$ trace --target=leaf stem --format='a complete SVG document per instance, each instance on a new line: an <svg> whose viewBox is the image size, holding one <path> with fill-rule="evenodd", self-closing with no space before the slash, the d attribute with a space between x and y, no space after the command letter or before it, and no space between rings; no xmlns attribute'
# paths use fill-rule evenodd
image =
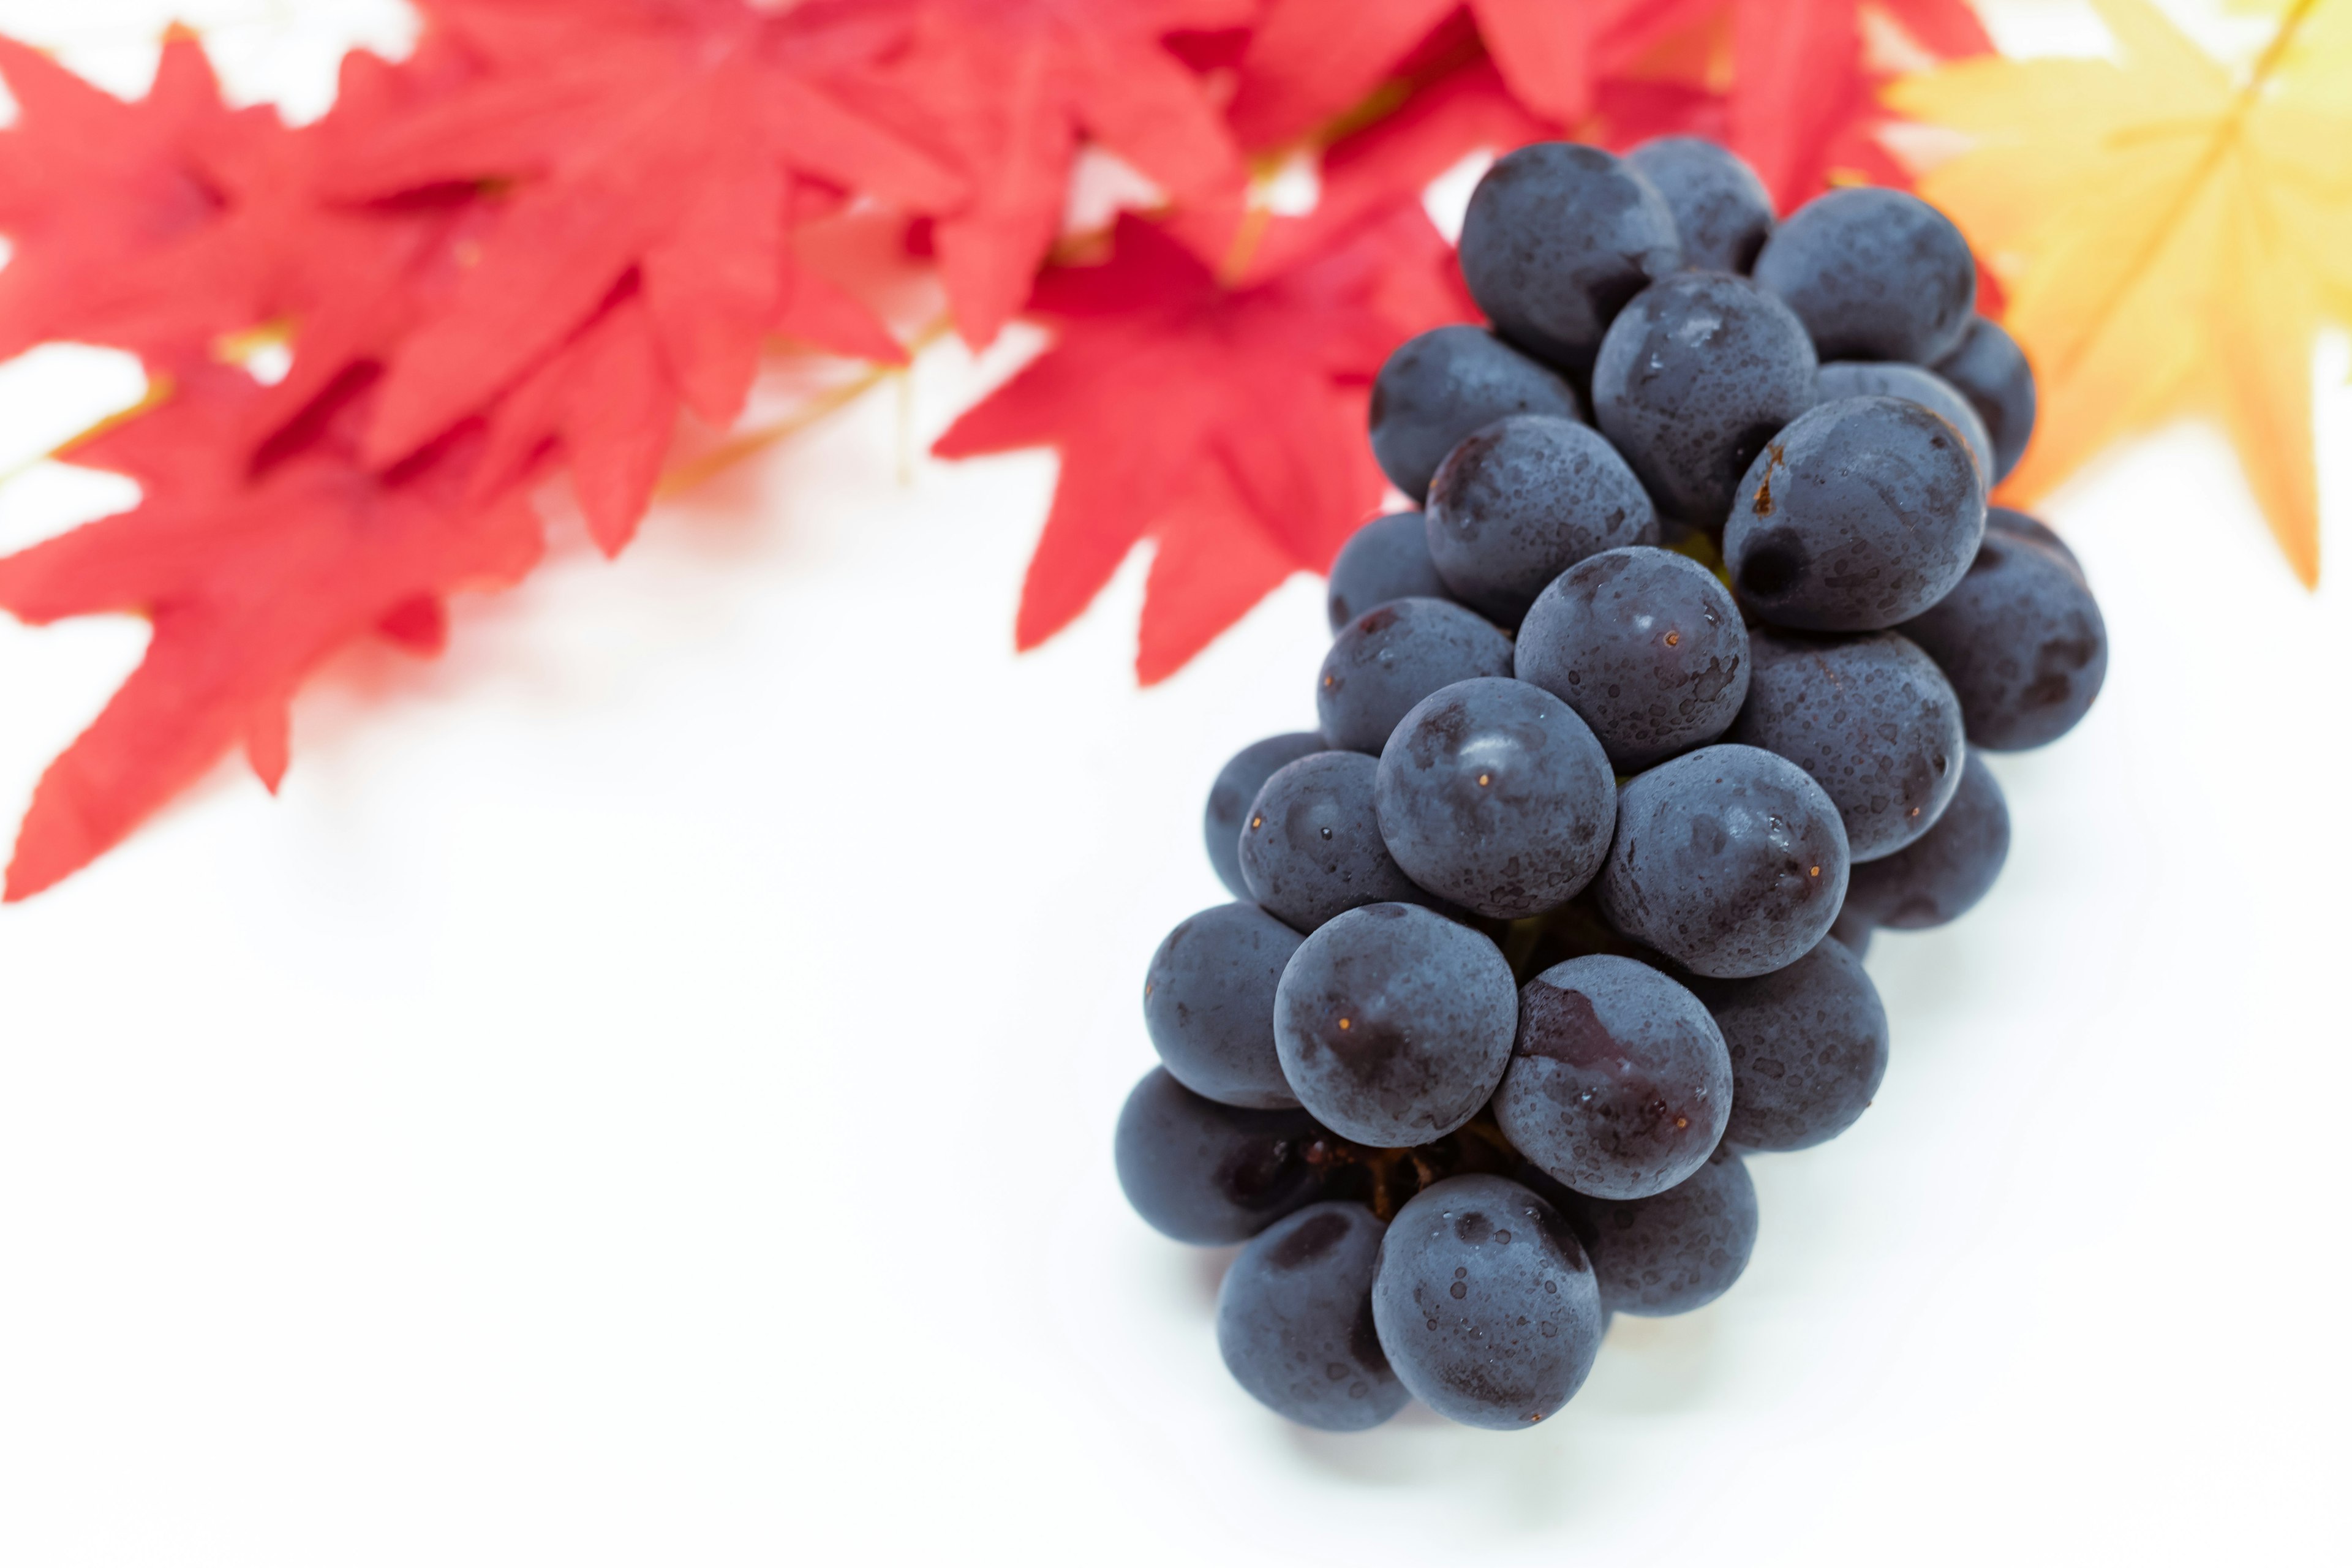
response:
<svg viewBox="0 0 2352 1568"><path fill-rule="evenodd" d="M700 485L853 403L885 382L906 374L906 366L877 365L848 382L814 396L780 420L741 431L709 452L666 472L656 488L656 499L668 499ZM907 345L911 357L946 336L950 324L944 317L929 324Z"/></svg>

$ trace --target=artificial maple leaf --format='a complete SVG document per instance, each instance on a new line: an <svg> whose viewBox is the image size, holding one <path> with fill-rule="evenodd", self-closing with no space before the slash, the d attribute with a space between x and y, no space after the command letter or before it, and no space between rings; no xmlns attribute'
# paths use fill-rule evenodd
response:
<svg viewBox="0 0 2352 1568"><path fill-rule="evenodd" d="M455 439L385 477L357 461L356 428L368 395L357 386L257 477L219 437L248 422L259 389L243 374L198 362L179 369L172 398L155 412L90 441L69 456L79 465L131 472L147 490L140 505L0 561L0 607L36 626L82 614L136 613L151 620L153 633L142 661L92 724L44 773L20 832L5 886L8 900L26 899L88 864L238 744L273 790L287 763L287 708L299 681L341 646L375 633L428 650L441 637L440 599L454 591L516 581L539 559L541 524L520 489L469 503L468 475L479 437Z"/></svg>
<svg viewBox="0 0 2352 1568"><path fill-rule="evenodd" d="M1883 118L1878 92L1888 73L1872 59L1869 16L1900 31L1902 50L1921 59L1944 59L1990 52L1990 41L1966 0L1737 0L1732 22L1732 67L1727 100L1727 143L1751 163L1784 210L1815 194L1834 174L1898 184L1902 172L1879 145L1874 133ZM1880 39L1882 47L1897 47L1894 39Z"/></svg>
<svg viewBox="0 0 2352 1568"><path fill-rule="evenodd" d="M970 184L969 198L938 209L933 242L959 332L975 349L991 342L1026 298L1062 225L1073 156L1082 134L1123 157L1179 205L1208 201L1239 189L1244 169L1226 127L1202 81L1165 43L1171 35L1215 33L1247 24L1255 10L1254 0L916 0L908 46L867 81L878 113L963 169Z"/></svg>
<svg viewBox="0 0 2352 1568"><path fill-rule="evenodd" d="M0 224L14 249L0 279L0 359L46 341L75 341L146 352L177 352L251 324L259 310L256 279L216 242L225 196L198 157L198 148L262 144L285 135L274 111L226 109L204 51L189 34L167 37L152 87L143 99L128 104L93 87L37 51L0 36L0 71L17 103L17 119L0 137Z"/></svg>
<svg viewBox="0 0 2352 1568"><path fill-rule="evenodd" d="M2325 322L2352 321L2352 188L2345 178L2342 149L2352 141L2352 27L2326 48L2309 0L2289 8L2272 45L2242 77L2204 53L2142 0L2095 0L2118 47L2119 58L1970 61L1903 82L1892 97L1901 110L1973 137L1972 149L1923 174L1921 191L1955 218L2009 287L2008 325L2038 373L2040 409L2034 437L2003 493L2023 503L2045 494L2114 439L2188 412L2213 413L2230 435L2275 537L2299 577L2315 584L2320 564L2310 380L2313 341Z"/></svg>
<svg viewBox="0 0 2352 1568"><path fill-rule="evenodd" d="M1274 146L1305 136L1360 105L1461 8L1461 0L1276 0L1251 39L1231 111L1236 132L1250 147ZM1468 9L1487 52L1516 98L1532 115L1556 125L1571 125L1584 114L1590 102L1596 39L1639 0L1595 0L1587 4L1563 4L1559 0L1470 0Z"/></svg>
<svg viewBox="0 0 2352 1568"><path fill-rule="evenodd" d="M962 182L926 153L844 104L800 73L790 50L792 22L732 0L433 0L427 16L488 60L483 79L401 119L344 153L334 188L346 198L381 200L456 183L510 182L495 223L449 305L406 337L394 356L366 451L377 464L396 461L475 412L581 331L632 276L642 289L667 373L681 401L715 426L731 422L749 393L763 339L787 305L793 266L786 215L795 174L824 179L908 205L937 208L960 197Z"/></svg>
<svg viewBox="0 0 2352 1568"><path fill-rule="evenodd" d="M1157 542L1139 634L1137 672L1147 684L1166 678L1294 571L1320 571L1383 492L1363 435L1370 378L1405 336L1466 314L1446 248L1417 205L1395 211L1265 282L1231 291L1166 231L1129 216L1118 220L1108 262L1050 270L1039 284L1032 310L1060 330L1053 346L960 420L934 446L939 456L961 458L1048 444L1063 459L1053 506L1025 581L1014 636L1024 650L1043 642L1080 615L1138 542Z"/></svg>

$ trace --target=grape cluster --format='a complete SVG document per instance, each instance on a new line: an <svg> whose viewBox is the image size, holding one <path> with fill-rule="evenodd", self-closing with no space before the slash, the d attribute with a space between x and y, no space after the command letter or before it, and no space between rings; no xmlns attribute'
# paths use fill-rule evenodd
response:
<svg viewBox="0 0 2352 1568"><path fill-rule="evenodd" d="M1115 1138L1120 1183L1148 1223L1189 1244L1246 1243L1220 1291L1216 1333L1235 1379L1274 1411L1318 1428L1367 1428L1414 1398L1462 1423L1516 1429L1559 1410L1585 1380L1612 1313L1676 1314L1712 1301L1740 1276L1758 1234L1758 1200L1741 1155L1822 1143L1863 1114L1887 1065L1888 1021L1860 960L1875 929L1940 925L1984 896L2008 853L2008 811L1981 753L2045 744L2084 716L2105 676L2105 632L2078 562L2042 524L1986 503L2031 434L2034 383L2013 341L1974 310L1976 263L1958 231L1929 205L1889 189L1834 191L1778 222L1754 174L1713 143L1678 137L1618 157L1580 144L1532 145L1501 159L1472 197L1459 262L1492 328L1444 327L1398 348L1373 386L1370 438L1385 473L1420 508L1372 520L1342 549L1329 577L1333 643L1314 689L1318 728L1245 747L1214 781L1204 824L1211 861L1236 900L1180 923L1150 962L1145 1021L1162 1063L1132 1091Z"/></svg>

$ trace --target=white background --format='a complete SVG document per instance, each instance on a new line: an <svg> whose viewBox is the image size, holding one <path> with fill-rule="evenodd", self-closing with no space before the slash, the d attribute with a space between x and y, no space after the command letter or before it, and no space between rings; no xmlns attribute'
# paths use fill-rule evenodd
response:
<svg viewBox="0 0 2352 1568"><path fill-rule="evenodd" d="M1878 1104L1832 1147L1754 1160L1764 1231L1740 1288L1685 1319L1619 1321L1583 1395L1528 1434L1459 1430L1418 1412L1353 1438L1291 1430L1229 1384L1209 1330L1219 1255L1167 1244L1124 1212L1108 1157L1116 1107L1150 1059L1136 1002L1142 965L1165 927L1221 896L1199 848L1198 804L1224 755L1264 732L1307 726L1323 634L1319 584L1298 579L1165 688L1130 683L1140 559L1073 632L1031 658L1010 654L1012 607L1054 472L1044 455L951 467L905 458L1037 340L1023 336L977 367L950 347L925 356L903 401L883 395L656 516L618 565L562 529L555 562L519 593L458 605L453 652L433 665L372 649L343 659L297 706L294 766L276 801L234 766L58 891L0 913L0 1561L12 1564L741 1563L833 1562L1857 1563L2339 1560L2346 1550L2346 1065L2347 606L2340 574L2315 596L2291 582L2218 438L2184 426L2102 463L2051 508L2103 595L2115 655L2105 699L2065 743L1998 763L2017 826L2009 874L1965 922L1873 950L1896 1044ZM132 620L0 630L0 817L137 660L144 633ZM216 31L236 91L319 108L341 43L404 34L392 5L224 5L179 7ZM138 389L117 361L49 352L0 371L0 468L27 458ZM145 0L8 0L0 21L129 91L152 68ZM0 544L12 548L127 502L127 487L36 464L0 487ZM2352 485L2344 343L2320 354L2329 546L2342 550ZM1997 12L2012 47L2097 47L2070 6Z"/></svg>

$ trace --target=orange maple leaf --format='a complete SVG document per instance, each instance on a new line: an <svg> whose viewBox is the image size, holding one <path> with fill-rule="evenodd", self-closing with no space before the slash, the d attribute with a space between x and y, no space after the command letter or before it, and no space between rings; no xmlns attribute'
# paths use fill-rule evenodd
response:
<svg viewBox="0 0 2352 1568"><path fill-rule="evenodd" d="M2007 321L2039 376L2040 416L2033 441L2002 492L2021 504L2048 492L2113 440L2187 413L2216 416L2237 449L2256 498L2294 570L2307 585L2319 574L2318 505L2311 392L2314 339L2326 324L2352 319L2352 0L2294 0L2268 47L2241 73L2204 53L2142 0L2094 0L2117 45L2117 59L1973 59L1904 80L1888 96L1902 113L1969 134L1970 149L1921 174L1919 191L1955 218L2010 292Z"/></svg>

